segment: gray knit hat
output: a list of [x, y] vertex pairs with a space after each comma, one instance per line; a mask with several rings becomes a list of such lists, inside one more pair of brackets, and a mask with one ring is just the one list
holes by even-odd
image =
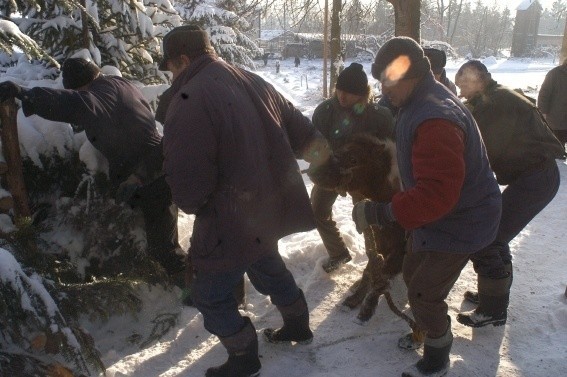
[[421, 77], [427, 74], [431, 68], [430, 63], [421, 46], [417, 42], [410, 38], [406, 37], [395, 37], [386, 42], [380, 49], [376, 55], [375, 61], [372, 65], [372, 73], [373, 77], [381, 81], [384, 79], [395, 80]]
[[361, 96], [365, 96], [368, 92], [368, 78], [364, 70], [362, 65], [358, 63], [352, 63], [340, 73], [337, 79], [336, 88], [345, 92]]
[[210, 42], [208, 34], [200, 26], [193, 24], [176, 27], [164, 36], [163, 41], [163, 58], [159, 65], [159, 70], [166, 71], [167, 69], [167, 61], [172, 58], [177, 57], [184, 54], [190, 57], [195, 57], [202, 54], [215, 52]]

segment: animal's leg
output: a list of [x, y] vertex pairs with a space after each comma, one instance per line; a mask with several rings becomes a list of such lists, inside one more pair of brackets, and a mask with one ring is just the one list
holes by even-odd
[[363, 273], [362, 278], [353, 284], [351, 288], [353, 290], [353, 294], [347, 297], [344, 301], [342, 305], [346, 306], [352, 309], [356, 307], [361, 304], [368, 291], [370, 287], [370, 275], [367, 270], [368, 270], [368, 264]]
[[387, 286], [387, 280], [383, 280], [381, 272], [384, 264], [384, 259], [382, 255], [378, 253], [377, 247], [378, 243], [375, 237], [376, 234], [371, 227], [364, 232], [366, 248], [366, 253], [368, 258], [367, 271], [370, 280], [368, 289], [363, 301], [357, 317], [360, 321], [365, 322], [369, 320], [374, 313], [380, 296]]

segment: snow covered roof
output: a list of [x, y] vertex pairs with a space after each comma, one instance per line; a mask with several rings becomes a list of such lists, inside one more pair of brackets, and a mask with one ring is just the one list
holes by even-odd
[[284, 33], [291, 34], [289, 33], [294, 34], [292, 31], [288, 30], [286, 31], [282, 29], [276, 29], [272, 30], [266, 29], [260, 31], [260, 38], [258, 39], [265, 41], [269, 41], [284, 35]]
[[521, 4], [515, 9], [519, 11], [523, 10], [526, 10], [531, 7], [533, 3], [537, 3], [539, 1], [535, 0], [525, 0], [520, 3]]

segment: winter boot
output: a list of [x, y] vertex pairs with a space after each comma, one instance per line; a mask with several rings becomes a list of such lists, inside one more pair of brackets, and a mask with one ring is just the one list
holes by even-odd
[[219, 366], [207, 369], [205, 376], [208, 377], [254, 377], [259, 375], [261, 366], [258, 354], [258, 342], [255, 329], [248, 317], [244, 317], [245, 325], [238, 333], [227, 337], [219, 337], [222, 344], [227, 350], [229, 356], [227, 361], [223, 364]]
[[509, 296], [511, 281], [511, 276], [499, 279], [492, 279], [482, 276], [478, 276], [479, 300], [479, 305], [474, 311], [463, 313], [457, 315], [457, 321], [462, 324], [471, 327], [482, 327], [491, 324], [494, 326], [500, 326], [505, 324], [507, 319], [507, 310], [509, 302]]
[[448, 315], [448, 326], [444, 335], [439, 338], [433, 338], [425, 337], [423, 356], [418, 362], [402, 373], [402, 377], [419, 377], [423, 376], [434, 377], [446, 376], [450, 365], [449, 355], [453, 340], [453, 336], [451, 330], [450, 318]]
[[281, 343], [296, 342], [302, 344], [308, 344], [312, 342], [313, 338], [313, 334], [309, 326], [309, 313], [306, 301], [303, 293], [300, 289], [300, 296], [293, 304], [286, 306], [279, 306], [277, 307], [282, 316], [284, 324], [282, 328], [276, 329], [268, 328], [264, 330], [264, 338], [271, 343]]
[[[474, 304], [478, 305], [479, 301], [478, 292], [470, 291], [465, 291], [464, 296], [465, 300]], [[513, 264], [509, 263], [504, 265], [504, 270], [509, 274], [510, 278], [510, 285], [511, 287], [513, 276], [513, 272], [512, 265]]]

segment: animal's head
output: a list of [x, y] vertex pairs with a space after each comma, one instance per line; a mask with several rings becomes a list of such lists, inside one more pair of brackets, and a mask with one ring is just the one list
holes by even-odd
[[317, 173], [310, 176], [314, 183], [326, 188], [334, 190], [342, 194], [348, 193], [373, 199], [382, 198], [389, 199], [393, 193], [399, 191], [399, 180], [395, 152], [395, 143], [391, 140], [382, 140], [367, 134], [357, 134], [350, 137], [348, 141], [335, 151], [328, 163], [321, 167]]

